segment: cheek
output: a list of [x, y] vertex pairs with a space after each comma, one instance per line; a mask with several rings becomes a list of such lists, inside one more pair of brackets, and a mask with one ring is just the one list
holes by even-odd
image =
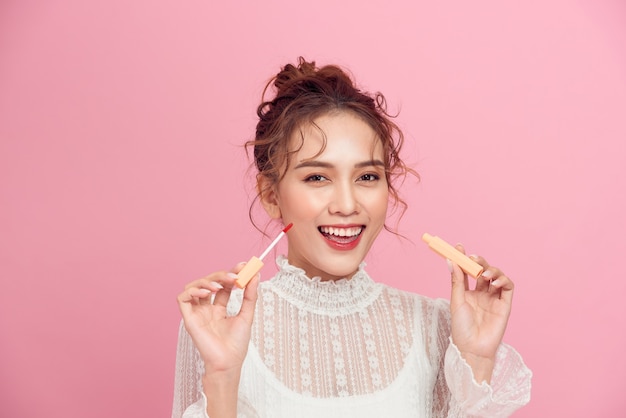
[[281, 202], [281, 209], [284, 215], [300, 219], [310, 219], [316, 217], [321, 209], [323, 208], [323, 200], [314, 194], [308, 193], [293, 193], [288, 195], [283, 195]]
[[387, 211], [389, 204], [389, 193], [387, 189], [382, 189], [376, 194], [370, 197], [368, 205], [372, 213], [376, 213], [378, 215], [385, 215]]

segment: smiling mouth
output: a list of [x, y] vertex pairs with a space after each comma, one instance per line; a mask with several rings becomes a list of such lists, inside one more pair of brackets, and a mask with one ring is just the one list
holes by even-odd
[[365, 226], [345, 227], [340, 228], [340, 227], [321, 226], [317, 228], [323, 236], [327, 239], [339, 243], [349, 243], [357, 239], [365, 228]]

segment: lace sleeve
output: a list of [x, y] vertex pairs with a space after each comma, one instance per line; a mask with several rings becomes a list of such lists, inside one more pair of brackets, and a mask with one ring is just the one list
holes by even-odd
[[[185, 329], [182, 321], [180, 322], [176, 361], [172, 418], [182, 418], [188, 408], [193, 404], [204, 403], [202, 393], [202, 378], [204, 371], [204, 366], [198, 352], [195, 347], [190, 336]], [[203, 417], [205, 415], [196, 413], [195, 416]]]
[[[206, 413], [207, 401], [203, 392], [202, 379], [204, 372], [204, 365], [199, 353], [184, 326], [184, 322], [180, 322], [177, 350], [172, 418], [208, 418]], [[232, 316], [237, 314], [241, 308], [244, 292], [238, 289], [232, 292], [227, 307], [227, 315]], [[238, 403], [238, 417], [256, 417], [254, 409], [241, 398]]]
[[503, 343], [499, 347], [496, 356], [496, 362], [490, 385], [485, 382], [479, 384], [474, 378], [471, 368], [462, 357], [458, 349], [451, 341], [450, 332], [449, 303], [444, 300], [436, 300], [429, 317], [436, 323], [431, 328], [437, 328], [436, 337], [431, 338], [431, 351], [435, 352], [437, 361], [439, 367], [433, 395], [433, 417], [441, 418], [487, 417], [491, 418], [508, 417], [516, 410], [529, 402], [532, 373], [523, 362], [521, 356], [511, 347]]
[[445, 356], [443, 355], [446, 351], [449, 341], [450, 326], [448, 302], [442, 299], [438, 299], [429, 304], [425, 304], [423, 314], [428, 327], [427, 350], [428, 355], [434, 367], [437, 371], [433, 393], [432, 414], [433, 418], [442, 418], [460, 416], [455, 412], [450, 410], [451, 406], [456, 409], [456, 405], [450, 405], [451, 396], [446, 382], [444, 370], [445, 362]]
[[490, 385], [484, 381], [479, 384], [474, 378], [471, 368], [462, 357], [457, 347], [450, 341], [445, 357], [445, 375], [451, 394], [451, 405], [456, 402], [458, 410], [464, 411], [464, 416], [497, 418], [510, 416], [513, 412], [529, 402], [532, 372], [527, 368], [519, 354], [511, 347], [503, 343], [499, 347], [496, 354], [496, 361]]

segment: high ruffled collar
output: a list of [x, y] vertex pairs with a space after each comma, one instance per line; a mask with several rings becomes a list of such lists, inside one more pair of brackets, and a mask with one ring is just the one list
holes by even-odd
[[349, 279], [322, 281], [320, 277], [308, 278], [303, 269], [290, 265], [286, 257], [281, 255], [276, 260], [279, 270], [275, 277], [270, 280], [271, 289], [289, 302], [303, 309], [320, 314], [333, 315], [338, 315], [356, 312], [370, 305], [379, 295], [383, 285], [375, 283], [364, 270], [365, 262], [361, 263], [356, 273]]

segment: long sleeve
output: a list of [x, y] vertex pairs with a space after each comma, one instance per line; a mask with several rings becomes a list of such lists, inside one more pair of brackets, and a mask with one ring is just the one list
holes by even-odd
[[[184, 321], [180, 322], [177, 350], [172, 418], [209, 418], [206, 412], [207, 400], [203, 391], [202, 378], [204, 374], [204, 365], [199, 353], [184, 326]], [[241, 307], [243, 295], [242, 290], [234, 290], [231, 295], [227, 309], [227, 316], [237, 315]], [[253, 407], [241, 397], [238, 403], [238, 418], [252, 418], [257, 417]]]
[[[445, 418], [506, 417], [529, 400], [531, 374], [515, 351], [504, 344], [500, 347], [491, 385], [476, 383], [471, 370], [451, 341], [449, 303], [441, 298], [435, 300], [376, 283], [361, 269], [351, 280], [325, 281], [307, 278], [302, 270], [289, 266], [284, 259], [280, 271], [274, 279], [260, 284], [249, 349], [243, 365], [237, 404], [239, 418], [277, 417], [329, 418], [393, 416], [399, 418]], [[206, 418], [206, 400], [202, 391], [203, 363], [186, 330], [181, 326], [178, 349], [173, 418]], [[241, 303], [241, 295], [233, 292], [228, 315], [236, 314]]]
[[201, 359], [189, 335], [186, 331], [182, 322], [179, 328], [178, 344], [177, 349], [172, 418], [206, 418], [206, 403], [202, 391], [202, 377], [204, 369]]
[[496, 354], [496, 363], [490, 385], [485, 382], [479, 383], [474, 379], [471, 368], [462, 357], [457, 347], [451, 341], [445, 355], [445, 377], [451, 393], [451, 403], [456, 403], [459, 409], [469, 416], [497, 418], [509, 416], [516, 410], [529, 402], [530, 398], [531, 381], [532, 373], [523, 362], [521, 356], [511, 347], [503, 343], [499, 347]]
[[[209, 418], [206, 412], [207, 404], [207, 399], [203, 392], [202, 381], [204, 370], [200, 357], [189, 335], [181, 323], [177, 353], [175, 381], [175, 390], [172, 414], [172, 418]], [[238, 402], [237, 418], [259, 418], [251, 404], [240, 398]]]
[[437, 345], [436, 350], [439, 354], [439, 370], [435, 388], [433, 407], [433, 415], [438, 418], [487, 417], [491, 418], [508, 417], [516, 410], [528, 403], [530, 399], [531, 381], [532, 373], [524, 363], [520, 355], [511, 347], [503, 343], [499, 347], [496, 356], [496, 362], [490, 385], [485, 382], [479, 383], [475, 380], [471, 368], [462, 357], [458, 349], [453, 343], [449, 335], [450, 326], [448, 301], [436, 300], [430, 317], [436, 322], [437, 335], [433, 340]]

